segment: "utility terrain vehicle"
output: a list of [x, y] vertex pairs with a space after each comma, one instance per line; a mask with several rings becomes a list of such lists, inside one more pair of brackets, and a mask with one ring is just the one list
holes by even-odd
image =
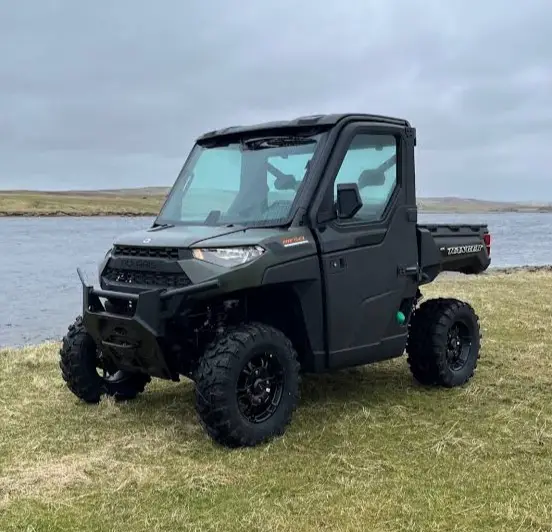
[[153, 377], [177, 381], [183, 376], [195, 381], [196, 406], [202, 426], [214, 440], [228, 447], [256, 445], [284, 432], [298, 403], [300, 373], [329, 371], [381, 361], [407, 353], [409, 366], [416, 380], [425, 385], [458, 386], [471, 379], [479, 357], [480, 337], [478, 317], [468, 302], [439, 298], [421, 303], [420, 286], [431, 282], [442, 270], [477, 274], [490, 265], [490, 236], [486, 225], [424, 225], [417, 223], [414, 158], [416, 133], [407, 120], [377, 115], [345, 114], [302, 117], [289, 121], [215, 130], [198, 138], [152, 227], [118, 238], [99, 266], [99, 288], [88, 284], [79, 269], [83, 290], [83, 311], [62, 341], [60, 367], [69, 389], [85, 402], [98, 402], [103, 393], [122, 400], [136, 397]]

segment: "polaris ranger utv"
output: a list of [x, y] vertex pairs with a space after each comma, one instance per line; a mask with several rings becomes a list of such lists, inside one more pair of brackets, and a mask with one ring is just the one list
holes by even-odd
[[344, 114], [311, 116], [287, 121], [211, 131], [198, 138], [152, 227], [118, 238], [99, 266], [99, 287], [88, 285], [79, 269], [83, 290], [83, 311], [62, 341], [60, 365], [65, 382], [74, 394], [86, 402], [97, 403], [103, 394], [129, 400], [141, 392], [152, 377], [177, 381], [183, 376], [195, 381], [196, 406], [202, 425], [211, 438], [227, 447], [252, 446], [283, 433], [298, 402], [300, 373], [336, 370], [397, 357], [406, 352], [413, 377], [423, 385], [460, 386], [473, 376], [481, 349], [478, 317], [468, 302], [439, 298], [421, 303], [420, 286], [432, 282], [442, 270], [477, 274], [490, 265], [490, 237], [486, 225], [422, 225], [417, 223], [414, 155], [416, 140], [415, 130], [406, 120], [376, 115]]

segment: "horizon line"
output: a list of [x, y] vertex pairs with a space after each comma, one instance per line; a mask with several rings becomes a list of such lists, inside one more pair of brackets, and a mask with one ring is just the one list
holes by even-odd
[[[99, 193], [104, 192], [113, 193], [119, 191], [136, 191], [152, 189], [165, 189], [170, 190], [173, 185], [144, 185], [146, 186], [130, 187], [98, 188], [93, 189], [83, 188], [49, 189], [19, 188], [0, 188], [0, 193], [42, 193], [46, 194], [75, 193]], [[534, 199], [520, 200], [510, 200], [488, 199], [466, 196], [449, 195], [445, 196], [433, 196], [421, 195], [416, 197], [419, 200], [455, 200], [490, 203], [537, 205], [546, 206], [552, 205], [552, 199], [547, 201]]]

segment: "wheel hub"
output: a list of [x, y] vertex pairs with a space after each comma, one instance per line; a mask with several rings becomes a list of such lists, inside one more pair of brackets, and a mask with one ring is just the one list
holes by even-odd
[[247, 420], [253, 423], [259, 423], [265, 421], [274, 413], [280, 403], [283, 387], [283, 369], [276, 357], [271, 354], [263, 353], [252, 358], [243, 369], [238, 379], [237, 394], [239, 407], [241, 412]]
[[457, 371], [461, 370], [467, 362], [471, 348], [472, 342], [472, 338], [468, 327], [462, 323], [455, 323], [448, 332], [447, 351], [447, 360], [452, 370]]

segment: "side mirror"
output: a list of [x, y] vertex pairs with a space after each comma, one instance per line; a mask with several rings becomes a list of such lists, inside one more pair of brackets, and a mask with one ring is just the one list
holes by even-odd
[[354, 183], [337, 184], [337, 200], [336, 204], [337, 210], [337, 215], [339, 219], [348, 219], [354, 217], [363, 205], [360, 195], [358, 185]]

